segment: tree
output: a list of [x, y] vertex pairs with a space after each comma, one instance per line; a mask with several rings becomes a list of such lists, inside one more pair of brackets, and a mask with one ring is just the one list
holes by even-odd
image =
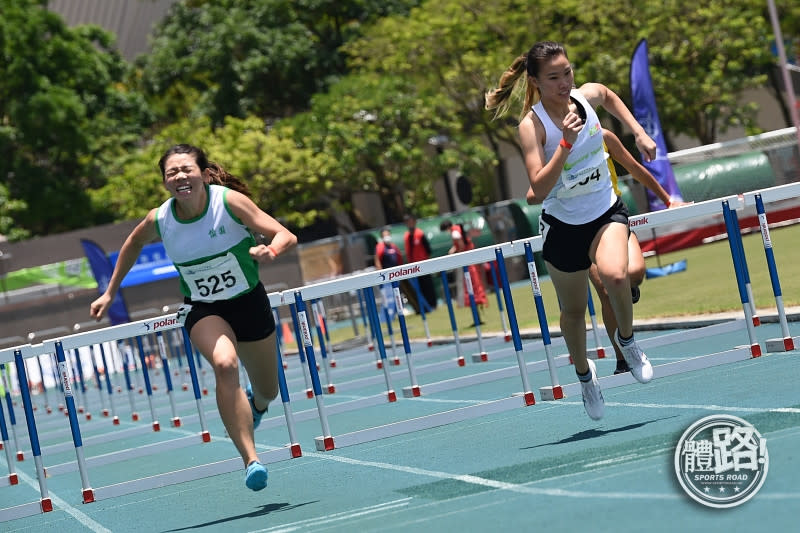
[[143, 101], [137, 94], [126, 90], [123, 83], [127, 70], [125, 63], [114, 49], [112, 35], [94, 26], [86, 26], [69, 29], [58, 16], [44, 9], [46, 2], [31, 0], [0, 0], [0, 48], [2, 55], [0, 62], [0, 183], [7, 188], [9, 200], [25, 202], [28, 210], [15, 213], [16, 237], [39, 235], [81, 227], [96, 222], [90, 209], [86, 191], [103, 183], [105, 162], [103, 152], [112, 156], [116, 150], [137, 140], [149, 118]]
[[200, 115], [211, 116], [213, 125], [221, 124], [227, 116], [242, 118], [251, 114], [271, 121], [305, 110], [312, 95], [325, 90], [332, 81], [347, 72], [339, 48], [344, 42], [360, 34], [363, 26], [386, 14], [404, 12], [420, 2], [415, 0], [195, 0], [175, 4], [164, 21], [155, 30], [151, 44], [152, 52], [138, 59], [143, 89], [153, 98], [165, 121]]
[[214, 129], [209, 118], [188, 119], [164, 128], [141, 150], [119, 160], [117, 165], [110, 169], [112, 175], [105, 186], [91, 193], [95, 206], [107, 206], [116, 212], [118, 221], [143, 218], [149, 210], [157, 206], [168, 198], [157, 163], [164, 151], [175, 144], [188, 143], [202, 148], [210, 159], [219, 163], [249, 186], [254, 201], [268, 212], [294, 228], [308, 226], [321, 215], [311, 207], [320, 190], [329, 184], [321, 183], [322, 177], [330, 173], [328, 167], [333, 165], [333, 160], [324, 154], [315, 154], [310, 150], [297, 147], [290, 129], [273, 128], [268, 134], [265, 122], [256, 117], [241, 119], [230, 117], [220, 126]]
[[675, 0], [656, 3], [644, 3], [627, 0], [563, 0], [557, 3], [546, 2], [524, 3], [508, 0], [488, 3], [477, 0], [429, 0], [406, 19], [392, 17], [382, 20], [362, 38], [345, 46], [355, 65], [366, 70], [387, 71], [414, 77], [417, 87], [438, 88], [454, 100], [464, 121], [463, 130], [484, 134], [493, 147], [498, 139], [517, 143], [514, 130], [508, 122], [488, 123], [480, 111], [483, 93], [494, 85], [502, 72], [517, 55], [525, 53], [536, 40], [564, 41], [576, 73], [576, 82], [601, 81], [630, 103], [629, 74], [630, 57], [639, 39], [648, 37], [656, 96], [665, 132], [691, 135], [704, 143], [715, 142], [717, 134], [736, 124], [755, 131], [755, 110], [751, 104], [739, 104], [743, 91], [764, 86], [766, 69], [772, 64], [768, 44], [771, 34], [762, 0], [748, 0], [689, 4]]

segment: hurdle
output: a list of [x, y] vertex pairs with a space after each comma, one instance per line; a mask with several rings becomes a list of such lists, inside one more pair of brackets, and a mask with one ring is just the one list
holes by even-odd
[[[10, 348], [5, 350], [0, 350], [0, 375], [5, 393], [5, 397], [7, 408], [9, 412], [9, 419], [12, 438], [14, 443], [14, 447], [16, 451], [16, 457], [17, 461], [24, 461], [24, 453], [20, 448], [16, 430], [16, 418], [14, 410], [14, 403], [11, 397], [11, 384], [8, 380], [7, 372], [7, 368], [4, 361], [1, 357], [4, 351], [13, 356], [14, 352], [14, 348]], [[12, 359], [7, 360], [11, 361]]]
[[767, 352], [791, 351], [796, 347], [796, 341], [800, 341], [800, 337], [792, 337], [789, 332], [778, 272], [773, 249], [773, 244], [770, 236], [768, 219], [764, 206], [764, 200], [765, 196], [768, 202], [775, 202], [800, 196], [800, 183], [794, 183], [752, 192], [744, 195], [744, 202], [746, 206], [755, 205], [759, 222], [759, 226], [772, 288], [782, 334], [782, 338], [776, 339], [766, 339], [765, 346]]
[[[368, 290], [384, 281], [386, 273], [380, 271], [376, 273], [370, 272], [356, 275], [344, 280], [339, 280], [335, 283], [325, 282], [310, 285], [294, 292], [294, 304], [299, 310], [302, 302], [349, 290]], [[425, 261], [432, 272], [442, 272], [447, 269], [458, 268], [470, 264], [470, 260], [484, 262], [496, 259], [492, 249], [486, 248]], [[320, 451], [327, 451], [338, 447], [368, 440], [374, 437], [369, 431], [355, 435], [343, 434], [341, 441], [337, 435], [336, 442], [330, 431], [326, 411], [318, 397], [318, 409], [323, 427], [323, 435], [315, 439], [316, 448]], [[478, 413], [481, 409], [496, 410], [500, 404], [506, 409], [533, 404], [533, 394], [526, 390], [522, 400], [515, 395], [503, 400], [498, 404], [488, 403], [466, 408], [467, 412]], [[303, 335], [303, 343], [309, 370], [316, 389], [319, 380], [313, 360], [313, 345], [309, 335]], [[419, 427], [418, 423], [439, 425], [435, 416], [410, 425], [402, 423], [392, 426], [391, 432], [405, 432], [411, 427]], [[413, 277], [420, 274], [421, 267], [416, 266], [408, 269], [396, 269], [392, 273], [393, 279]], [[523, 253], [521, 243], [506, 243], [508, 248], [518, 255]], [[288, 294], [282, 294], [275, 297], [289, 305]], [[373, 328], [376, 344], [382, 345], [377, 328]], [[374, 298], [365, 298], [367, 308], [374, 306]], [[374, 318], [370, 322], [374, 322], [378, 312], [373, 308], [370, 313]], [[387, 397], [393, 390], [389, 381], [387, 382]], [[303, 324], [305, 318], [298, 313], [299, 322]], [[521, 353], [521, 340], [517, 341]], [[307, 329], [307, 325], [301, 325], [301, 329]], [[455, 321], [451, 312], [451, 322]]]
[[722, 204], [728, 236], [728, 240], [733, 262], [740, 298], [747, 321], [747, 330], [750, 341], [750, 349], [753, 357], [761, 356], [761, 350], [755, 334], [754, 327], [758, 324], [750, 296], [751, 292], [744, 253], [738, 221], [735, 214], [735, 210], [731, 208], [728, 200], [723, 200]]
[[501, 326], [505, 342], [511, 342], [512, 337], [508, 327], [506, 315], [503, 305], [503, 297], [501, 294], [501, 289], [498, 283], [497, 269], [495, 266], [495, 262], [490, 262], [490, 270], [491, 272], [493, 285], [495, 289], [495, 295], [501, 322]]
[[[644, 227], [670, 223], [679, 220], [704, 217], [712, 214], [717, 216], [725, 214], [721, 212], [722, 200], [716, 199], [662, 212], [648, 213], [637, 217], [632, 217], [632, 227]], [[758, 344], [756, 340], [746, 349], [739, 348], [667, 365], [659, 365], [664, 367], [656, 375], [661, 376], [708, 367], [754, 357]], [[336, 446], [340, 447], [366, 441], [378, 434], [382, 436], [403, 432], [408, 428], [416, 428], [425, 427], [426, 420], [415, 420], [414, 423], [399, 422], [379, 429], [373, 428], [344, 435], [336, 435]], [[464, 261], [464, 258], [456, 258], [450, 255], [448, 263], [442, 262], [436, 263], [445, 258], [437, 258], [421, 262], [414, 267], [414, 275], [418, 275], [422, 272], [435, 272], [438, 266], [440, 274], [444, 269], [465, 264], [453, 264], [453, 260]], [[734, 323], [698, 328], [697, 334], [703, 336], [713, 334], [713, 331], [742, 330], [744, 322], [735, 320]], [[302, 293], [305, 300], [325, 295], [328, 291], [337, 292], [324, 282], [303, 288]], [[361, 274], [344, 281], [346, 287], [340, 286], [339, 290], [358, 290], [369, 284]], [[465, 253], [474, 263], [488, 260], [485, 250], [480, 249]], [[642, 341], [642, 345], [656, 346], [660, 342], [674, 342], [675, 338], [666, 335], [659, 339]], [[604, 381], [605, 386], [616, 386], [629, 383], [624, 377]], [[736, 208], [740, 208], [742, 203], [738, 195], [723, 199]], [[522, 240], [500, 246], [503, 252], [508, 247], [517, 247], [516, 254], [520, 254], [520, 246], [524, 244]], [[578, 390], [576, 383], [569, 386], [562, 386], [562, 392], [573, 394]], [[438, 388], [423, 383], [419, 388], [427, 393], [435, 392]], [[553, 367], [569, 363], [561, 358], [552, 358], [554, 364], [547, 367]], [[511, 374], [504, 368], [502, 373], [496, 373], [494, 377], [507, 377]], [[464, 383], [484, 382], [481, 378], [475, 379], [471, 376]], [[531, 363], [523, 363], [526, 372], [531, 370]], [[320, 436], [316, 440], [318, 450], [322, 450]], [[460, 343], [454, 334], [454, 343], [457, 351]], [[442, 421], [432, 417], [430, 424], [436, 424]], [[392, 275], [402, 278], [405, 274], [397, 272]], [[529, 238], [529, 244], [533, 244], [535, 240]], [[748, 316], [748, 320], [752, 325], [752, 316]], [[378, 285], [377, 280], [373, 280], [372, 285]], [[539, 364], [536, 370], [545, 368]], [[413, 397], [406, 393], [404, 388], [404, 396]], [[451, 381], [460, 381], [459, 377]]]
[[[53, 505], [48, 496], [45, 478], [76, 470], [80, 472], [83, 504], [109, 498], [235, 471], [242, 468], [241, 457], [233, 458], [97, 488], [92, 488], [89, 482], [88, 467], [112, 464], [118, 461], [139, 458], [167, 449], [179, 449], [197, 442], [198, 436], [194, 435], [87, 458], [83, 454], [84, 441], [81, 437], [72, 390], [71, 370], [65, 358], [66, 350], [108, 341], [137, 335], [141, 339], [142, 330], [160, 332], [181, 326], [172, 316], [150, 319], [56, 339], [47, 340], [36, 346], [27, 345], [14, 350], [14, 361], [19, 368], [24, 366], [23, 352], [28, 357], [55, 351], [62, 386], [64, 390], [77, 461], [55, 465], [45, 470], [42, 464], [40, 447], [25, 372], [17, 372], [29, 427], [28, 432], [39, 477], [41, 497], [40, 501], [2, 510], [3, 521], [53, 510]], [[287, 446], [259, 453], [259, 459], [266, 464], [301, 456], [301, 450], [296, 438], [291, 418], [291, 411], [287, 404], [288, 396], [278, 354], [279, 377], [291, 442]], [[200, 442], [210, 442], [210, 436], [203, 413], [201, 403], [202, 398], [193, 361], [190, 356], [188, 359], [201, 428]], [[191, 346], [188, 334], [182, 327], [186, 351], [191, 354]], [[8, 350], [0, 351], [0, 361], [6, 361]], [[137, 427], [127, 433], [134, 434]]]
[[463, 278], [466, 288], [474, 325], [476, 332], [479, 353], [472, 354], [472, 362], [484, 362], [488, 361], [488, 353], [484, 350], [481, 328], [481, 319], [478, 311], [474, 293], [474, 287], [472, 281], [472, 277], [468, 265], [462, 267]]

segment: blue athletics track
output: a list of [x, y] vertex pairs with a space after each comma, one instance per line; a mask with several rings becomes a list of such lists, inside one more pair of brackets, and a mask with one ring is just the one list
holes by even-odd
[[[613, 375], [615, 363], [609, 349], [596, 362], [606, 404], [605, 418], [595, 422], [587, 417], [562, 338], [545, 327], [534, 332], [520, 332], [506, 300], [510, 334], [461, 328], [461, 337], [400, 340], [400, 333], [375, 332], [371, 340], [328, 347], [325, 356], [308, 320], [314, 300], [329, 289], [311, 286], [275, 298], [273, 305], [293, 306], [302, 351], [283, 354], [283, 389], [255, 434], [259, 453], [269, 470], [269, 487], [256, 493], [245, 488], [243, 467], [215, 409], [213, 376], [194, 358], [168, 357], [170, 367], [125, 365], [130, 371], [98, 386], [91, 375], [76, 380], [73, 349], [84, 341], [104, 345], [139, 326], [157, 330], [158, 318], [0, 352], [4, 365], [3, 448], [0, 452], [0, 531], [146, 531], [151, 532], [208, 531], [276, 532], [497, 531], [552, 529], [568, 531], [744, 531], [757, 527], [772, 531], [795, 531], [800, 494], [800, 399], [798, 393], [800, 318], [795, 309], [754, 317], [748, 310], [746, 276], [737, 271], [744, 311], [726, 318], [636, 323], [637, 338], [654, 364], [655, 379], [640, 385], [628, 374]], [[759, 492], [741, 505], [718, 510], [690, 499], [677, 480], [675, 457], [681, 435], [693, 422], [713, 414], [735, 415], [753, 425], [766, 443], [769, 470]], [[21, 365], [31, 374], [39, 353], [55, 357], [62, 385], [32, 396], [9, 393]], [[434, 269], [457, 268], [494, 257], [500, 247], [468, 256], [444, 258]], [[167, 351], [173, 355], [188, 347], [169, 318], [161, 319]], [[128, 344], [131, 353], [160, 352], [151, 334], [146, 349], [136, 340]], [[366, 304], [364, 312], [376, 318], [380, 306]], [[355, 276], [346, 283], [367, 287], [366, 278]], [[534, 303], [539, 281], [532, 276]], [[587, 344], [593, 348], [594, 335], [587, 331]]]

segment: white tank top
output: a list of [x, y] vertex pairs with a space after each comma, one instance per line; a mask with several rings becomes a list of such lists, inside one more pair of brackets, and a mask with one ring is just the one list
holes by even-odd
[[[584, 126], [575, 141], [559, 178], [543, 202], [542, 208], [548, 214], [563, 222], [574, 225], [586, 223], [598, 218], [612, 206], [616, 200], [606, 159], [602, 136], [602, 128], [597, 114], [579, 90], [573, 89], [570, 95], [574, 102], [585, 111]], [[544, 147], [545, 156], [548, 161], [552, 158], [563, 135], [562, 131], [554, 124], [540, 101], [532, 107], [533, 112], [538, 116], [545, 129], [546, 137]]]
[[225, 197], [229, 189], [218, 185], [207, 185], [206, 189], [208, 197], [206, 208], [202, 214], [190, 220], [181, 219], [176, 216], [174, 199], [170, 198], [159, 207], [156, 216], [157, 230], [162, 239], [167, 254], [179, 272], [181, 292], [193, 301], [202, 301], [206, 302], [230, 299], [250, 291], [259, 281], [258, 264], [249, 254], [249, 248], [256, 245], [255, 238], [247, 227], [229, 209]]

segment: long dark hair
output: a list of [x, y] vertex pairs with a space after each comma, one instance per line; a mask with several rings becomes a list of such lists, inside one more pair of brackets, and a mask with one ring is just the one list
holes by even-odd
[[201, 148], [187, 144], [179, 144], [173, 146], [164, 152], [158, 163], [163, 179], [165, 176], [165, 168], [166, 160], [171, 156], [177, 154], [189, 154], [194, 158], [195, 162], [201, 171], [208, 171], [208, 175], [212, 184], [221, 185], [241, 193], [249, 197], [251, 196], [248, 186], [239, 179], [231, 174], [219, 164], [208, 159], [205, 153]]
[[[485, 107], [489, 110], [495, 110], [494, 118], [498, 118], [507, 112], [513, 95], [519, 85], [524, 86], [525, 93], [524, 102], [520, 116], [520, 120], [524, 117], [533, 105], [538, 102], [540, 96], [536, 88], [527, 82], [527, 77], [537, 77], [540, 65], [545, 61], [561, 55], [568, 58], [566, 50], [560, 43], [549, 41], [542, 41], [534, 44], [528, 52], [517, 57], [502, 75], [498, 83], [498, 87], [485, 93]], [[524, 78], [523, 74], [528, 74]]]

